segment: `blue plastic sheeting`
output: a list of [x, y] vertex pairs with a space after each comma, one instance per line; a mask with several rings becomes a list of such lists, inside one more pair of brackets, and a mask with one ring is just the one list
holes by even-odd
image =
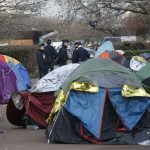
[[108, 91], [110, 100], [113, 106], [113, 107], [121, 120], [123, 125], [129, 129], [127, 130], [132, 130], [138, 122], [143, 115], [145, 111], [148, 107], [150, 104], [150, 98], [142, 97], [134, 97], [126, 98], [121, 96], [121, 89], [109, 89]]
[[107, 41], [103, 43], [98, 49], [95, 55], [95, 57], [97, 57], [102, 53], [105, 51], [110, 51], [115, 50], [111, 41]]
[[72, 90], [70, 93], [66, 103], [63, 107], [69, 112], [75, 116], [82, 122], [84, 127], [90, 132], [98, 139], [100, 138], [101, 134], [101, 127], [103, 115], [103, 108], [105, 101], [106, 89], [100, 89], [98, 93], [78, 92], [80, 91], [78, 91]]
[[31, 88], [31, 80], [27, 70], [22, 64], [17, 64], [16, 66], [20, 72], [20, 74], [21, 74], [25, 84], [26, 84], [26, 85], [28, 89]]

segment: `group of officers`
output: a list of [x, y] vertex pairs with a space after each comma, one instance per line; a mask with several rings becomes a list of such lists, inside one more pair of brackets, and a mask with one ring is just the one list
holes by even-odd
[[[69, 47], [69, 42], [68, 40], [64, 40], [62, 41], [62, 45], [58, 52], [57, 54], [57, 52], [53, 46], [51, 44], [51, 40], [49, 39], [47, 40], [47, 44], [45, 47], [44, 44], [40, 44], [40, 47], [38, 51], [36, 56], [38, 65], [39, 73], [39, 78], [41, 78], [47, 74], [48, 72], [53, 70], [54, 68], [54, 64], [56, 64], [60, 66], [66, 65], [67, 63], [68, 58], [67, 49], [68, 45]], [[77, 42], [74, 44], [75, 48], [73, 52], [72, 59], [72, 63], [80, 63], [90, 58], [88, 51], [83, 48], [81, 42]]]

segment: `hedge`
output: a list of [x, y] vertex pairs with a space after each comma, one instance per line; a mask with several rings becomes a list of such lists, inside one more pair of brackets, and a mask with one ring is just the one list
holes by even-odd
[[135, 43], [131, 42], [133, 43], [129, 42], [125, 42], [123, 43], [113, 43], [113, 44], [115, 48], [115, 49], [130, 50], [141, 50], [150, 49], [150, 43]]
[[36, 46], [19, 46], [21, 47], [17, 46], [18, 47], [14, 46], [12, 48], [12, 46], [10, 47], [1, 47], [0, 50], [0, 54], [6, 55], [14, 58], [19, 61], [19, 62], [25, 66], [28, 71], [30, 75], [33, 75], [36, 71], [37, 73], [36, 69], [37, 70], [36, 54], [38, 47]]
[[[13, 46], [9, 47], [1, 47], [0, 50], [0, 54], [2, 54], [7, 55], [16, 59], [26, 67], [31, 77], [34, 78], [38, 76], [37, 65], [36, 58], [36, 54], [38, 47], [36, 46]], [[123, 54], [127, 57], [137, 56], [143, 53], [150, 53], [150, 50], [124, 50], [125, 54]]]
[[137, 56], [143, 53], [150, 53], [150, 50], [125, 50], [124, 52], [126, 53], [124, 55], [127, 57]]

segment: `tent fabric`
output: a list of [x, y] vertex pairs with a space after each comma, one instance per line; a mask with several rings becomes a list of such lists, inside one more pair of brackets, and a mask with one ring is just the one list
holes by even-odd
[[[121, 136], [118, 134], [116, 134], [116, 130], [110, 128], [110, 124], [107, 125], [108, 127], [107, 129], [103, 130], [101, 139], [97, 139], [83, 126], [81, 121], [76, 117], [70, 113], [64, 108], [62, 106], [62, 108], [58, 113], [53, 124], [49, 124], [47, 128], [46, 134], [49, 142], [68, 143], [90, 143], [101, 144], [105, 141], [109, 141], [113, 139], [119, 138]], [[106, 117], [112, 119], [113, 119], [114, 116], [112, 115], [108, 116]], [[108, 122], [106, 121], [106, 124], [110, 122]], [[108, 113], [105, 114], [108, 115]]]
[[46, 120], [48, 117], [49, 113], [50, 113], [53, 106], [54, 101], [55, 99], [54, 94], [53, 92], [39, 93], [22, 92], [20, 94], [23, 96], [24, 100], [24, 104], [26, 112], [32, 119], [41, 125], [43, 125], [45, 128], [47, 125]]
[[146, 79], [150, 77], [150, 63], [147, 63], [142, 69], [135, 73], [140, 77], [141, 81], [142, 80]]
[[19, 63], [19, 64], [16, 65], [16, 67], [19, 71], [23, 79], [25, 86], [26, 84], [27, 89], [31, 88], [31, 80], [27, 70], [23, 65]]
[[132, 130], [141, 118], [146, 110], [150, 104], [150, 98], [142, 97], [134, 97], [126, 98], [121, 96], [121, 89], [108, 89], [109, 97], [111, 102], [113, 106], [116, 111], [116, 112], [120, 118], [124, 126], [128, 128], [130, 130]]
[[121, 88], [124, 83], [125, 83], [127, 79], [124, 77], [122, 77], [116, 73], [102, 73], [104, 74], [97, 75], [92, 77], [94, 81], [95, 80], [98, 84], [98, 85], [102, 87], [117, 88]]
[[149, 78], [142, 80], [142, 84], [145, 90], [149, 95], [150, 93], [150, 76]]
[[106, 51], [102, 53], [97, 57], [101, 58], [105, 58], [110, 59], [111, 57], [109, 53], [107, 52], [109, 51]]
[[80, 122], [76, 117], [72, 115], [67, 111], [63, 108], [58, 112], [58, 113], [54, 123], [51, 125], [49, 124], [47, 128], [46, 133], [48, 140], [49, 143], [55, 142], [60, 143], [83, 143], [91, 143], [83, 137], [80, 133], [80, 126], [81, 126]]
[[6, 55], [3, 55], [5, 59], [5, 62], [8, 63], [13, 63], [15, 65], [19, 64], [20, 62], [13, 58]]
[[[109, 59], [99, 58], [95, 58], [84, 62], [74, 70], [62, 85], [58, 98], [58, 100], [60, 96], [63, 100], [62, 103], [64, 104], [62, 108], [59, 108], [59, 111], [55, 111], [55, 105], [61, 104], [61, 101], [56, 101], [51, 112], [50, 118], [54, 112], [55, 117], [52, 124], [49, 124], [48, 139], [52, 142], [77, 143], [77, 141], [82, 143], [81, 137], [93, 143], [106, 142], [114, 142], [123, 144], [124, 143], [123, 139], [119, 140], [120, 137], [128, 135], [129, 136], [134, 133], [138, 133], [136, 131], [139, 122], [140, 122], [147, 110], [150, 105], [150, 98], [144, 97], [134, 97], [126, 98], [121, 95], [122, 88], [125, 83], [129, 85], [133, 85], [138, 87], [143, 88], [140, 78], [136, 73], [124, 67]], [[99, 89], [98, 93], [91, 93], [83, 91], [76, 89], [71, 90], [72, 84], [77, 82], [84, 83], [91, 85], [96, 85]], [[118, 84], [109, 84], [111, 79], [116, 81]], [[142, 142], [142, 138], [137, 141], [132, 142], [138, 144], [139, 141]], [[73, 125], [77, 123], [77, 128]], [[121, 134], [120, 130], [125, 132]], [[122, 81], [117, 82], [117, 79]], [[149, 120], [146, 118], [145, 122]], [[105, 80], [102, 83], [101, 80]], [[70, 118], [67, 116], [73, 116]], [[74, 122], [76, 119], [76, 123]]]
[[143, 82], [142, 85], [143, 87], [142, 88], [138, 88], [134, 86], [127, 85], [125, 84], [122, 88], [122, 96], [127, 97], [150, 97], [150, 95], [145, 89], [145, 85], [143, 85]]
[[107, 41], [103, 43], [102, 43], [98, 49], [95, 55], [95, 57], [97, 57], [103, 52], [107, 50], [108, 51], [110, 51], [115, 50], [111, 41]]
[[15, 75], [9, 66], [2, 62], [0, 62], [0, 103], [2, 104], [7, 103], [10, 98], [12, 92], [16, 91], [17, 90], [16, 81], [16, 77]]
[[102, 53], [97, 57], [102, 58], [106, 58], [111, 59], [120, 64], [124, 61], [125, 57], [121, 54], [115, 51], [106, 51]]
[[103, 115], [103, 110], [106, 94], [106, 89], [100, 89], [98, 93], [90, 93], [75, 91], [71, 91], [71, 93], [70, 93], [66, 103], [63, 107], [69, 112], [75, 116], [82, 122], [84, 127], [87, 129], [98, 139], [100, 138], [100, 134]]
[[117, 52], [123, 55], [125, 52], [122, 50], [114, 50]]
[[[83, 83], [79, 82], [76, 82], [72, 83], [70, 88], [66, 96], [63, 91], [64, 90], [60, 90], [59, 94], [56, 99], [52, 110], [47, 120], [47, 122], [52, 122], [53, 120], [53, 118], [58, 110], [61, 109], [61, 108], [65, 102], [72, 88], [73, 89], [79, 91], [81, 91], [93, 93], [97, 93], [99, 89], [98, 90], [98, 86], [94, 84]], [[57, 95], [55, 91], [55, 96]]]
[[135, 71], [139, 71], [141, 69], [146, 65], [147, 61], [143, 58], [138, 56], [134, 56], [130, 61], [130, 68]]
[[16, 77], [17, 91], [23, 91], [27, 90], [27, 86], [26, 86], [24, 81], [17, 67], [16, 68], [16, 64], [15, 66], [14, 64], [10, 62], [9, 64], [8, 62], [8, 66], [11, 68], [14, 73]]
[[6, 61], [4, 55], [0, 54], [0, 61], [6, 63]]
[[29, 90], [27, 89], [31, 88], [31, 80], [28, 73], [26, 69], [20, 62], [13, 58], [5, 55], [0, 55], [0, 61], [4, 62], [5, 64], [10, 66], [12, 70], [15, 74], [17, 77], [17, 85], [18, 91]]
[[[86, 102], [87, 97], [89, 93], [84, 92], [74, 91], [71, 92], [72, 97], [72, 99], [75, 92], [78, 97], [72, 100], [65, 104], [62, 108], [57, 114], [53, 123], [48, 125], [47, 132], [46, 131], [47, 137], [49, 142], [68, 143], [84, 143], [107, 144], [138, 144], [142, 143], [150, 138], [149, 133], [150, 128], [149, 127], [149, 122], [147, 123], [149, 117], [149, 113], [148, 113], [145, 118], [143, 114], [141, 120], [137, 122], [135, 127], [131, 131], [127, 130], [122, 130], [123, 132], [118, 128], [121, 127], [125, 127], [120, 124], [120, 120], [117, 116], [114, 120], [115, 116], [115, 113], [119, 111], [109, 112], [111, 108], [111, 103], [106, 103], [106, 101], [109, 102], [110, 94], [112, 99], [112, 89], [108, 89], [108, 97], [105, 96], [106, 100], [105, 98], [104, 110], [102, 105], [98, 107], [103, 110], [102, 120], [102, 125], [101, 130], [98, 128], [101, 133], [101, 137], [97, 138], [91, 133], [90, 129], [85, 128], [85, 123], [81, 122], [81, 118], [90, 124], [94, 125], [95, 123], [99, 122], [99, 127], [101, 126], [101, 122], [93, 120], [97, 114], [100, 110], [96, 111], [93, 107], [95, 106], [93, 104], [92, 107], [92, 112], [84, 113], [84, 111], [88, 110], [85, 108], [91, 107], [90, 103], [94, 103], [95, 99], [91, 99], [92, 102]], [[144, 108], [142, 103], [140, 103], [141, 107], [137, 111], [137, 107], [134, 106], [138, 105], [133, 101], [145, 101], [144, 99], [142, 100], [134, 100], [136, 99], [129, 100], [123, 99], [121, 103], [118, 99], [116, 102], [119, 106], [114, 106], [116, 111], [118, 109], [124, 109], [129, 106], [128, 105], [132, 107], [133, 108], [128, 110], [130, 111], [129, 116], [127, 114], [129, 114], [125, 112], [123, 117], [126, 118], [126, 117], [132, 121], [134, 117], [136, 123], [138, 117], [136, 116], [140, 114], [142, 109]], [[123, 105], [125, 106], [120, 108], [120, 102], [121, 104], [125, 101], [131, 101], [132, 103], [133, 104], [124, 105], [126, 102]], [[113, 89], [116, 94], [117, 94], [118, 89]], [[87, 121], [88, 119], [86, 118], [91, 118], [91, 122]], [[85, 98], [80, 99], [84, 94]], [[80, 97], [77, 95], [81, 93]], [[116, 101], [116, 97], [114, 97], [113, 100], [115, 99]], [[78, 102], [82, 104], [82, 105], [78, 104]], [[93, 113], [93, 117], [88, 117], [92, 116]], [[120, 113], [118, 116], [121, 116]], [[81, 117], [85, 117], [84, 119]], [[98, 99], [100, 99], [99, 96]], [[93, 111], [94, 109], [95, 113]], [[111, 95], [110, 93], [111, 90]], [[68, 99], [69, 100], [70, 96]], [[128, 107], [126, 110], [127, 111]]]
[[150, 94], [150, 63], [147, 63], [142, 69], [137, 72], [136, 73], [140, 80], [141, 80], [142, 84], [146, 91], [146, 92]]
[[144, 53], [139, 56], [142, 57], [149, 62], [150, 60], [150, 53]]
[[128, 133], [120, 133], [120, 138], [116, 140], [114, 144], [120, 143], [121, 144], [125, 144], [123, 145], [127, 144], [134, 145], [136, 144], [141, 145], [148, 145], [146, 144], [147, 142], [149, 146], [150, 142], [149, 144], [150, 137], [149, 132], [150, 134], [150, 128], [145, 128], [145, 129], [137, 131], [134, 133], [131, 132], [130, 134]]
[[[96, 79], [100, 80], [99, 76], [102, 75], [106, 74], [109, 75], [109, 74], [112, 75], [112, 73], [116, 76], [123, 78], [124, 78], [124, 82], [128, 83], [133, 84], [138, 87], [142, 87], [141, 83], [140, 83], [138, 78], [137, 78], [136, 74], [135, 74], [128, 69], [124, 67], [109, 59], [101, 58], [94, 58], [96, 59], [91, 59], [86, 61], [81, 64], [80, 65], [80, 66], [76, 68], [72, 74], [68, 77], [62, 85], [61, 87], [66, 95], [69, 89], [72, 82], [76, 81], [85, 82], [90, 84], [91, 83], [97, 83], [97, 84], [101, 81], [94, 80]], [[103, 83], [103, 86], [101, 83], [100, 87], [106, 87]], [[109, 88], [108, 84], [107, 87]], [[119, 80], [118, 82], [120, 82]], [[119, 86], [118, 88], [120, 88]], [[111, 89], [111, 86], [110, 87]]]
[[[96, 93], [90, 93], [75, 91], [71, 91], [68, 98], [66, 103], [63, 107], [69, 112], [75, 116], [82, 122], [84, 127], [98, 139], [99, 139], [101, 135], [102, 119], [103, 119], [104, 105], [106, 98], [106, 89], [100, 88], [99, 92], [95, 94]], [[108, 89], [108, 94], [111, 102], [116, 112], [120, 118], [124, 126], [131, 130], [135, 127], [137, 123], [143, 115], [146, 110], [150, 104], [150, 99], [148, 98], [133, 98], [135, 97], [129, 98], [125, 98], [121, 96], [121, 89]]]
[[68, 77], [79, 65], [80, 64], [67, 64], [69, 65], [65, 65], [61, 67], [57, 68], [54, 70], [50, 72], [45, 76], [34, 84], [31, 90], [33, 92], [38, 92], [38, 93], [42, 92], [57, 91], [60, 87], [62, 84]]
[[23, 117], [25, 114], [25, 109], [23, 108], [22, 110], [18, 110], [15, 106], [12, 99], [10, 97], [10, 99], [7, 105], [6, 113], [8, 121], [12, 124], [18, 126], [24, 126], [25, 127], [26, 125], [25, 120], [24, 122]]
[[141, 130], [145, 128], [150, 128], [150, 104], [149, 106], [142, 117], [138, 123], [136, 127], [138, 130]]
[[[100, 58], [96, 58], [94, 59], [88, 60], [84, 62], [78, 67], [74, 70], [74, 71], [65, 81], [60, 88], [61, 89], [57, 91], [58, 97], [55, 103], [51, 113], [49, 116], [48, 121], [52, 120], [53, 117], [57, 110], [59, 110], [58, 104], [61, 104], [61, 106], [63, 105], [65, 101], [71, 86], [73, 82], [77, 82], [86, 83], [92, 85], [96, 85], [103, 88], [122, 88], [124, 84], [131, 85], [137, 88], [141, 88], [144, 90], [143, 86], [142, 85], [134, 72], [132, 72], [128, 69], [120, 65], [109, 59]], [[111, 78], [115, 79], [116, 83], [111, 80]], [[122, 80], [117, 80], [117, 79], [121, 79]], [[112, 76], [113, 74], [113, 78]]]
[[118, 52], [114, 50], [112, 51], [106, 51], [102, 53], [97, 57], [102, 58], [110, 59], [120, 64], [121, 65], [126, 67], [129, 68], [129, 62], [123, 55]]

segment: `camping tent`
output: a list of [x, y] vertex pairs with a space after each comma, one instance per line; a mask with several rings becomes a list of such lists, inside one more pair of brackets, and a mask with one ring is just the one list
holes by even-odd
[[107, 41], [103, 43], [102, 43], [96, 52], [95, 57], [98, 57], [102, 52], [106, 51], [110, 51], [115, 50], [111, 41]]
[[[111, 60], [107, 59], [98, 58], [89, 60], [83, 63], [71, 74], [63, 84], [61, 88], [60, 92], [48, 119], [49, 125], [47, 129], [47, 133], [48, 141], [52, 142], [71, 143], [84, 143], [88, 142], [97, 143], [106, 142], [111, 143], [115, 139], [117, 144], [124, 143], [124, 139], [119, 137], [124, 137], [128, 135], [130, 137], [131, 133], [135, 133], [135, 137], [137, 132], [135, 132], [136, 127], [144, 114], [148, 108], [150, 104], [150, 97], [122, 97], [122, 88], [124, 84], [137, 86], [135, 87], [139, 88], [143, 88], [135, 72], [132, 72], [124, 67], [118, 64]], [[150, 139], [145, 131], [145, 126], [143, 125], [142, 133], [145, 132], [141, 138], [137, 140], [133, 138], [133, 143], [130, 140], [130, 144], [139, 144], [137, 143]], [[126, 131], [123, 133], [119, 131], [121, 131]], [[125, 144], [129, 143], [129, 141]]]
[[[53, 104], [55, 100], [54, 92], [59, 89], [59, 88], [66, 79], [79, 65], [80, 64], [68, 64], [55, 69], [54, 70], [50, 72], [38, 81], [35, 84], [29, 92], [20, 92], [17, 94], [11, 97], [9, 104], [8, 102], [7, 111], [7, 118], [12, 124], [20, 126], [25, 126], [25, 123], [22, 123], [22, 119], [25, 114], [26, 112], [26, 114], [40, 125], [44, 126], [42, 127], [47, 127], [46, 120], [53, 106]], [[23, 107], [21, 110], [17, 110], [16, 105], [14, 105], [15, 101], [21, 101], [22, 99]], [[19, 111], [20, 113], [17, 118], [15, 113], [19, 114]], [[26, 126], [28, 123], [28, 119], [25, 120], [27, 121]], [[18, 95], [19, 99], [17, 97]], [[24, 114], [23, 112], [24, 110]]]
[[[136, 127], [140, 121], [143, 115], [147, 110], [150, 103], [150, 98], [122, 98], [120, 89], [105, 89], [101, 88], [98, 93], [93, 94], [91, 93], [84, 92], [73, 90], [70, 93], [66, 103], [61, 109], [58, 113], [52, 125], [49, 125], [47, 134], [48, 138], [51, 142], [72, 143], [80, 143], [89, 142], [95, 143], [112, 142], [113, 139], [117, 139], [116, 144], [122, 143], [120, 142], [124, 140], [119, 138], [127, 135], [130, 137], [131, 133], [135, 134], [133, 137], [138, 133]], [[140, 128], [141, 129], [149, 128], [150, 132], [150, 120], [145, 119], [142, 124]], [[130, 142], [132, 144], [137, 144], [139, 142], [150, 139], [145, 132], [146, 139], [142, 135], [138, 141], [134, 141], [135, 143]], [[120, 131], [124, 131], [121, 134]], [[127, 144], [129, 144], [128, 140]]]
[[143, 57], [137, 56], [133, 56], [131, 60], [130, 61], [130, 68], [135, 71], [139, 71], [141, 69], [145, 66], [147, 62]]
[[136, 73], [139, 77], [142, 82], [143, 87], [144, 87], [148, 94], [149, 93], [150, 95], [150, 70], [149, 72], [150, 68], [150, 63], [147, 63], [144, 67], [137, 72]]
[[78, 64], [68, 64], [57, 68], [50, 72], [34, 84], [31, 90], [31, 92], [37, 92], [39, 93], [44, 92], [57, 91], [62, 84], [73, 71], [74, 70], [80, 65]]
[[0, 53], [0, 61], [4, 62], [4, 63], [10, 67], [16, 76], [17, 89], [18, 91], [29, 90], [27, 89], [31, 88], [31, 81], [27, 70], [20, 62], [13, 58], [5, 55], [1, 55]]
[[129, 59], [125, 58], [126, 57], [114, 50], [112, 51], [106, 51], [102, 53], [97, 57], [99, 58], [103, 58], [110, 59], [120, 64], [121, 65], [125, 66], [125, 67], [129, 68], [129, 63], [130, 63]]
[[142, 57], [149, 62], [150, 60], [150, 53], [144, 53], [139, 56]]
[[16, 79], [16, 77], [14, 73], [9, 66], [2, 62], [0, 62], [0, 104], [2, 104], [7, 103], [12, 93], [13, 92], [17, 90]]
[[[31, 86], [31, 81], [28, 73], [26, 69], [20, 62], [15, 59], [5, 55], [1, 55], [0, 53], [0, 59], [1, 65], [0, 69], [2, 70], [0, 71], [5, 73], [1, 73], [1, 80], [4, 80], [0, 82], [3, 83], [5, 79], [5, 84], [1, 84], [1, 86], [3, 86], [2, 91], [1, 89], [1, 93], [6, 93], [3, 90], [4, 89], [8, 91], [9, 91], [9, 84], [11, 89], [11, 87], [12, 87], [10, 83], [10, 80], [12, 80], [11, 82], [15, 88], [12, 88], [15, 90], [11, 90], [11, 92], [10, 92], [8, 97], [7, 100], [3, 100], [7, 102], [9, 99], [12, 92], [16, 91], [23, 91], [28, 90]], [[16, 76], [14, 77], [12, 77], [12, 76], [13, 73], [13, 76]], [[1, 101], [3, 101], [2, 98]]]

